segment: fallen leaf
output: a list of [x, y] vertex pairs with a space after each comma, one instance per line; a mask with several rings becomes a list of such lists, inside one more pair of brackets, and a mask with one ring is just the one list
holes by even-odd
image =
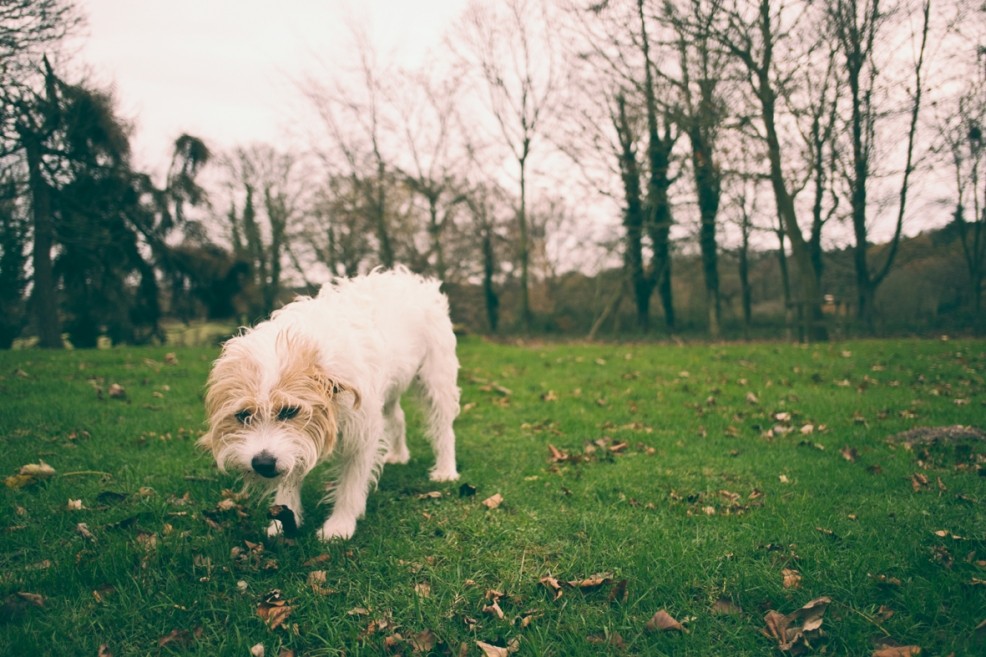
[[438, 642], [437, 638], [431, 630], [427, 629], [412, 635], [410, 638], [410, 642], [414, 651], [420, 653], [428, 653], [434, 649]]
[[418, 596], [422, 598], [426, 598], [430, 597], [431, 591], [430, 584], [426, 582], [419, 582], [414, 585], [415, 592]]
[[440, 491], [431, 491], [417, 495], [417, 499], [421, 500], [436, 499], [440, 499], [444, 494]]
[[310, 567], [331, 560], [331, 555], [324, 553], [322, 553], [308, 560], [302, 564], [305, 567]]
[[571, 580], [566, 582], [569, 587], [585, 590], [589, 590], [597, 588], [612, 582], [612, 573], [601, 573], [589, 576], [580, 580]]
[[107, 644], [101, 644], [98, 648], [97, 657], [113, 657], [113, 655], [109, 648]]
[[628, 593], [627, 589], [628, 583], [628, 579], [623, 579], [615, 583], [608, 596], [608, 601], [611, 603], [625, 603], [628, 598]]
[[742, 609], [727, 598], [718, 598], [712, 608], [713, 613], [723, 615], [729, 615], [740, 614], [742, 613]]
[[190, 644], [194, 638], [198, 638], [202, 633], [202, 628], [198, 628], [193, 632], [182, 630], [174, 629], [165, 636], [160, 638], [158, 642], [158, 647], [163, 647], [175, 643], [182, 646], [186, 646]]
[[329, 595], [337, 592], [336, 590], [330, 587], [326, 586], [326, 571], [322, 570], [310, 571], [307, 578], [307, 585], [318, 595]]
[[292, 613], [293, 609], [283, 597], [280, 590], [274, 589], [265, 595], [257, 606], [257, 614], [265, 623], [269, 629], [273, 630], [282, 625]]
[[49, 478], [55, 474], [55, 470], [48, 464], [42, 460], [35, 464], [29, 464], [22, 466], [16, 475], [9, 476], [5, 479], [5, 483], [8, 488], [15, 489], [19, 489], [36, 482], [42, 480]]
[[89, 529], [87, 523], [78, 523], [76, 526], [76, 531], [82, 536], [88, 540], [96, 543], [96, 539]]
[[509, 649], [488, 644], [482, 641], [476, 641], [476, 645], [482, 650], [484, 657], [508, 657], [510, 653]]
[[503, 498], [501, 494], [497, 493], [482, 501], [483, 505], [492, 510], [497, 508], [503, 503]]
[[646, 629], [651, 632], [664, 631], [674, 631], [687, 632], [687, 630], [675, 619], [662, 609], [654, 614], [650, 620], [646, 624]]
[[921, 653], [921, 647], [914, 645], [906, 646], [885, 646], [875, 650], [872, 654], [872, 657], [912, 657]]
[[81, 499], [69, 499], [66, 508], [71, 511], [78, 510], [82, 510], [85, 508]]
[[784, 588], [799, 588], [800, 586], [802, 577], [799, 571], [791, 569], [785, 568], [782, 571]]
[[251, 657], [264, 657], [265, 653], [265, 646], [261, 643], [253, 645], [250, 649], [250, 653]]
[[565, 452], [559, 449], [553, 445], [549, 443], [548, 447], [550, 454], [550, 462], [561, 462], [565, 461], [569, 459], [569, 455]]
[[45, 599], [42, 595], [28, 592], [17, 592], [16, 595], [21, 599], [37, 607], [44, 607]]
[[556, 578], [549, 576], [545, 576], [540, 579], [540, 583], [551, 589], [554, 593], [554, 599], [556, 600], [562, 596], [563, 592], [560, 582]]
[[112, 398], [121, 400], [126, 399], [127, 395], [125, 388], [121, 385], [117, 383], [114, 383], [109, 386], [108, 395]]
[[761, 631], [766, 637], [776, 639], [779, 649], [786, 652], [797, 646], [804, 648], [810, 648], [809, 640], [817, 636], [820, 629], [825, 611], [832, 600], [827, 597], [821, 597], [810, 601], [798, 610], [786, 615], [770, 609], [763, 618], [768, 628]]

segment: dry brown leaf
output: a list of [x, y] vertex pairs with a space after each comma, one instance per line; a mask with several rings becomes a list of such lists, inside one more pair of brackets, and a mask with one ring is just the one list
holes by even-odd
[[554, 593], [554, 599], [556, 600], [561, 597], [563, 593], [561, 583], [556, 578], [549, 576], [545, 576], [540, 579], [540, 583], [551, 589]]
[[784, 568], [782, 571], [784, 588], [799, 588], [800, 586], [802, 577], [799, 571], [792, 569]]
[[42, 595], [28, 592], [17, 592], [16, 595], [21, 599], [37, 607], [44, 607], [45, 599]]
[[713, 613], [723, 615], [729, 615], [740, 614], [742, 613], [742, 609], [727, 598], [718, 598], [712, 608]]
[[507, 648], [495, 646], [481, 641], [476, 641], [476, 645], [482, 650], [484, 657], [508, 657], [510, 653]]
[[646, 629], [651, 632], [666, 631], [677, 631], [687, 633], [687, 630], [675, 619], [663, 609], [654, 614], [654, 615], [646, 624]]
[[764, 635], [777, 641], [780, 650], [788, 651], [795, 647], [806, 648], [810, 647], [810, 640], [816, 637], [821, 627], [824, 614], [831, 599], [827, 597], [821, 597], [810, 601], [801, 608], [789, 614], [785, 615], [773, 610], [768, 611], [764, 617], [767, 628], [761, 631]]
[[615, 583], [609, 594], [608, 599], [609, 603], [625, 603], [628, 598], [628, 593], [627, 589], [628, 583], [628, 579], [623, 579]]
[[559, 449], [553, 445], [549, 443], [548, 447], [550, 454], [549, 462], [561, 462], [565, 461], [569, 459], [569, 454], [564, 451]]
[[55, 470], [48, 464], [42, 460], [35, 464], [27, 464], [21, 467], [16, 475], [11, 475], [5, 479], [5, 483], [8, 488], [14, 489], [18, 489], [34, 483], [51, 477], [55, 475]]
[[434, 649], [438, 642], [437, 638], [431, 630], [427, 629], [410, 636], [410, 642], [415, 653], [429, 653]]
[[326, 586], [326, 571], [322, 570], [310, 571], [307, 578], [307, 583], [314, 592], [319, 595], [329, 595], [337, 592], [336, 590], [330, 587]]
[[428, 598], [431, 594], [431, 590], [429, 582], [419, 582], [414, 585], [415, 594], [422, 598]]
[[113, 655], [109, 648], [107, 644], [101, 644], [98, 648], [97, 657], [113, 657]]
[[566, 582], [570, 587], [585, 590], [589, 590], [597, 588], [612, 582], [612, 573], [598, 573], [580, 580], [571, 580]]
[[125, 388], [121, 385], [117, 383], [114, 383], [109, 386], [108, 393], [111, 398], [118, 399], [126, 399], [127, 395]]
[[497, 508], [503, 503], [503, 498], [501, 494], [497, 493], [482, 501], [483, 505], [492, 510]]
[[913, 657], [921, 653], [921, 647], [914, 645], [906, 646], [885, 646], [875, 650], [872, 654], [872, 657]]
[[194, 638], [200, 637], [203, 632], [202, 628], [198, 627], [192, 632], [185, 630], [174, 629], [166, 635], [160, 638], [158, 642], [158, 647], [163, 647], [174, 643], [182, 646], [186, 646], [190, 644]]
[[88, 527], [87, 523], [78, 523], [76, 526], [76, 531], [82, 536], [88, 540], [92, 542], [96, 542], [96, 538], [91, 532]]
[[293, 609], [283, 597], [280, 590], [274, 589], [264, 596], [257, 608], [257, 614], [265, 623], [269, 629], [273, 630], [282, 625], [292, 613]]
[[504, 619], [505, 615], [498, 603], [498, 599], [494, 598], [489, 606], [488, 604], [482, 608], [482, 612], [496, 617], [501, 620]]

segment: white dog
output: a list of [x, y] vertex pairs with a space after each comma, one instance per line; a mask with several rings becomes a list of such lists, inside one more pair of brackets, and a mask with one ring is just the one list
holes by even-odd
[[[300, 298], [272, 314], [271, 318], [227, 341], [209, 376], [205, 403], [210, 427], [199, 443], [212, 451], [220, 469], [242, 472], [247, 486], [258, 485], [274, 493], [274, 503], [291, 509], [299, 526], [302, 519], [300, 491], [305, 476], [320, 462], [332, 455], [338, 464], [336, 488], [327, 496], [334, 501], [334, 509], [317, 534], [323, 540], [350, 538], [365, 510], [367, 496], [384, 463], [407, 463], [409, 455], [405, 439], [405, 420], [399, 399], [413, 382], [418, 382], [427, 410], [427, 432], [437, 460], [429, 475], [435, 481], [457, 480], [453, 421], [459, 412], [458, 364], [446, 297], [439, 290], [439, 283], [400, 269], [335, 281], [324, 286], [316, 298]], [[274, 519], [267, 531], [272, 537], [284, 530], [281, 522]]]

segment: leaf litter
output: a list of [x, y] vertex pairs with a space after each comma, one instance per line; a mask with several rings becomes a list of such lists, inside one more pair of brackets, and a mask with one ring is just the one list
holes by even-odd
[[760, 630], [764, 635], [775, 640], [780, 650], [794, 654], [800, 654], [813, 648], [812, 643], [823, 636], [822, 627], [823, 617], [831, 599], [823, 596], [812, 600], [799, 609], [789, 614], [783, 614], [774, 610], [769, 610], [763, 618], [767, 628]]

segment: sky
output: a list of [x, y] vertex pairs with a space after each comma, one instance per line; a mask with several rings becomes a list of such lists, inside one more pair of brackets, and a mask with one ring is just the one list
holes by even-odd
[[136, 165], [158, 172], [166, 167], [174, 140], [185, 131], [203, 139], [215, 150], [257, 142], [277, 143], [289, 136], [293, 109], [304, 102], [296, 83], [346, 57], [354, 25], [364, 26], [378, 52], [404, 61], [419, 62], [440, 44], [445, 30], [465, 8], [468, 0], [286, 0], [276, 5], [268, 0], [77, 0], [80, 8], [89, 22], [78, 47], [79, 57], [95, 84], [113, 88], [121, 114], [136, 125], [132, 141]]

